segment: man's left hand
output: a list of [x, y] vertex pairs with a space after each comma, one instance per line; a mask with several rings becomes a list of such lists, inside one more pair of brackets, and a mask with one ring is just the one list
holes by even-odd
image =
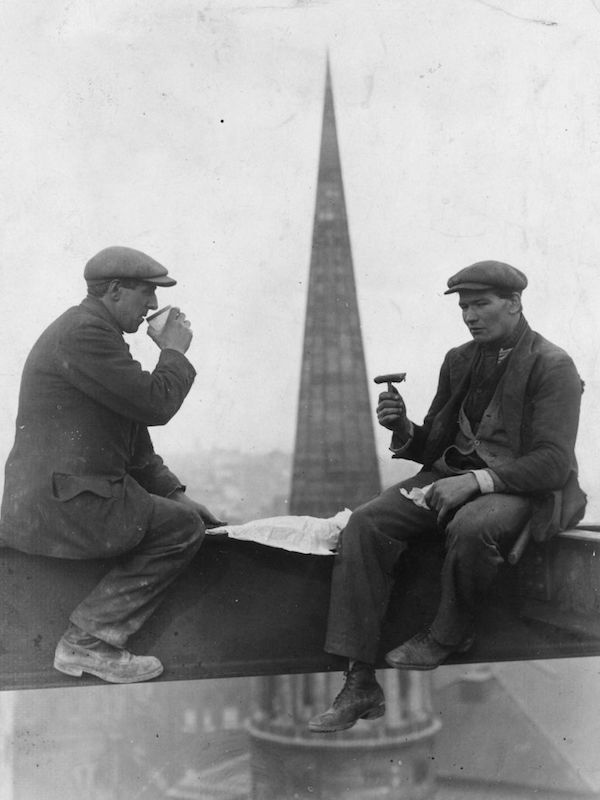
[[461, 506], [479, 492], [479, 486], [475, 477], [471, 472], [465, 474], [443, 478], [433, 483], [432, 488], [427, 497], [427, 501], [430, 508], [437, 512], [438, 522], [442, 525], [449, 513], [454, 509]]
[[218, 519], [215, 515], [210, 512], [206, 506], [191, 499], [182, 491], [176, 491], [168, 498], [187, 506], [196, 512], [204, 524], [206, 528], [214, 528], [226, 524], [226, 522]]

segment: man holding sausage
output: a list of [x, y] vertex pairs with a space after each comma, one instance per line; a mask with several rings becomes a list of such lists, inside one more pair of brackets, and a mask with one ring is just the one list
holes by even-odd
[[437, 612], [429, 627], [386, 654], [387, 664], [398, 669], [428, 670], [437, 667], [453, 653], [468, 651], [474, 640], [474, 614], [477, 603], [493, 581], [499, 567], [528, 521], [534, 538], [541, 541], [582, 519], [586, 499], [578, 484], [574, 449], [578, 423], [582, 384], [572, 360], [565, 352], [530, 329], [522, 313], [521, 294], [528, 282], [524, 273], [503, 262], [486, 261], [467, 266], [449, 279], [446, 294], [458, 294], [460, 310], [473, 340], [448, 352], [441, 369], [437, 392], [422, 425], [409, 421], [402, 398], [395, 390], [381, 393], [377, 413], [379, 423], [392, 432], [392, 456], [422, 463], [422, 471], [355, 510], [344, 532], [334, 566], [325, 651], [349, 658], [345, 685], [330, 707], [309, 722], [310, 731], [325, 733], [349, 728], [360, 718], [371, 719], [384, 715], [385, 699], [374, 673], [381, 627], [389, 603], [394, 565], [412, 541], [444, 540], [446, 553], [440, 577], [441, 597]]
[[185, 355], [192, 338], [191, 326], [183, 313], [173, 307], [161, 332], [147, 331], [161, 352], [153, 372], [146, 372], [131, 356], [122, 334], [136, 332], [150, 310], [157, 309], [156, 289], [176, 285], [164, 266], [140, 251], [124, 247], [108, 247], [91, 258], [83, 271], [89, 292], [80, 305], [68, 309], [44, 331], [29, 354], [22, 375], [14, 445], [7, 462], [0, 522], [0, 543], [28, 553], [71, 559], [118, 557], [113, 568], [71, 614], [69, 625], [56, 647], [54, 667], [68, 675], [80, 676], [84, 671], [116, 684], [156, 678], [164, 669], [157, 657], [133, 655], [124, 648], [127, 640], [155, 610], [170, 583], [182, 572], [200, 546], [206, 528], [220, 523], [204, 506], [187, 497], [184, 486], [154, 451], [147, 426], [164, 425], [176, 414], [192, 385], [196, 372]]

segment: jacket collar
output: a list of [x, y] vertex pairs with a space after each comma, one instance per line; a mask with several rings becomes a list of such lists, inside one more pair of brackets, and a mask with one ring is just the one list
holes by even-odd
[[117, 331], [122, 334], [123, 332], [116, 319], [101, 301], [100, 299], [87, 295], [79, 305], [109, 323]]
[[[533, 334], [525, 318], [523, 316], [518, 328], [518, 334], [516, 340], [512, 340], [504, 345], [510, 348], [513, 352], [523, 345], [526, 340], [531, 343], [532, 339], [527, 337], [528, 334]], [[466, 363], [470, 364], [474, 360], [481, 350], [481, 345], [473, 340], [457, 348], [456, 352], [461, 359]]]
[[533, 349], [535, 335], [527, 324], [523, 332], [512, 351], [504, 378], [502, 397], [502, 405], [504, 422], [513, 450], [518, 451], [521, 439], [521, 424], [527, 385], [532, 368], [536, 358], [536, 354]]

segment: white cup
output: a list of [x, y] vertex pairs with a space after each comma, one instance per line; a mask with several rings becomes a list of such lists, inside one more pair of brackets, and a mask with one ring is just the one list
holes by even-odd
[[171, 305], [167, 305], [146, 318], [147, 324], [155, 333], [159, 333], [163, 328], [167, 320], [169, 312], [171, 309]]

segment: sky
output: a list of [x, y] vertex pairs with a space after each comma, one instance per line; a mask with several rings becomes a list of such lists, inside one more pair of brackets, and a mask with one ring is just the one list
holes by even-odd
[[[583, 486], [591, 497], [587, 519], [600, 522], [600, 482], [595, 458], [600, 446], [599, 298], [600, 288], [600, 3], [592, 0], [313, 0], [223, 0], [109, 0], [79, 4], [64, 0], [7, 0], [0, 9], [0, 214], [0, 260], [4, 341], [0, 388], [0, 451], [8, 455], [12, 442], [20, 374], [25, 357], [38, 335], [60, 312], [82, 299], [84, 262], [106, 245], [121, 244], [144, 250], [167, 266], [179, 285], [159, 293], [159, 304], [180, 305], [191, 321], [195, 336], [188, 354], [199, 375], [178, 416], [152, 436], [160, 454], [225, 447], [250, 452], [293, 450], [326, 62], [330, 58], [343, 172], [368, 375], [406, 370], [404, 394], [410, 417], [420, 423], [432, 398], [444, 352], [468, 339], [454, 298], [444, 296], [447, 277], [471, 262], [492, 257], [525, 270], [531, 284], [522, 298], [530, 325], [571, 353], [585, 382], [578, 452]], [[158, 352], [142, 330], [129, 339], [134, 355], [152, 370]], [[376, 431], [380, 459], [386, 459], [387, 433]]]

